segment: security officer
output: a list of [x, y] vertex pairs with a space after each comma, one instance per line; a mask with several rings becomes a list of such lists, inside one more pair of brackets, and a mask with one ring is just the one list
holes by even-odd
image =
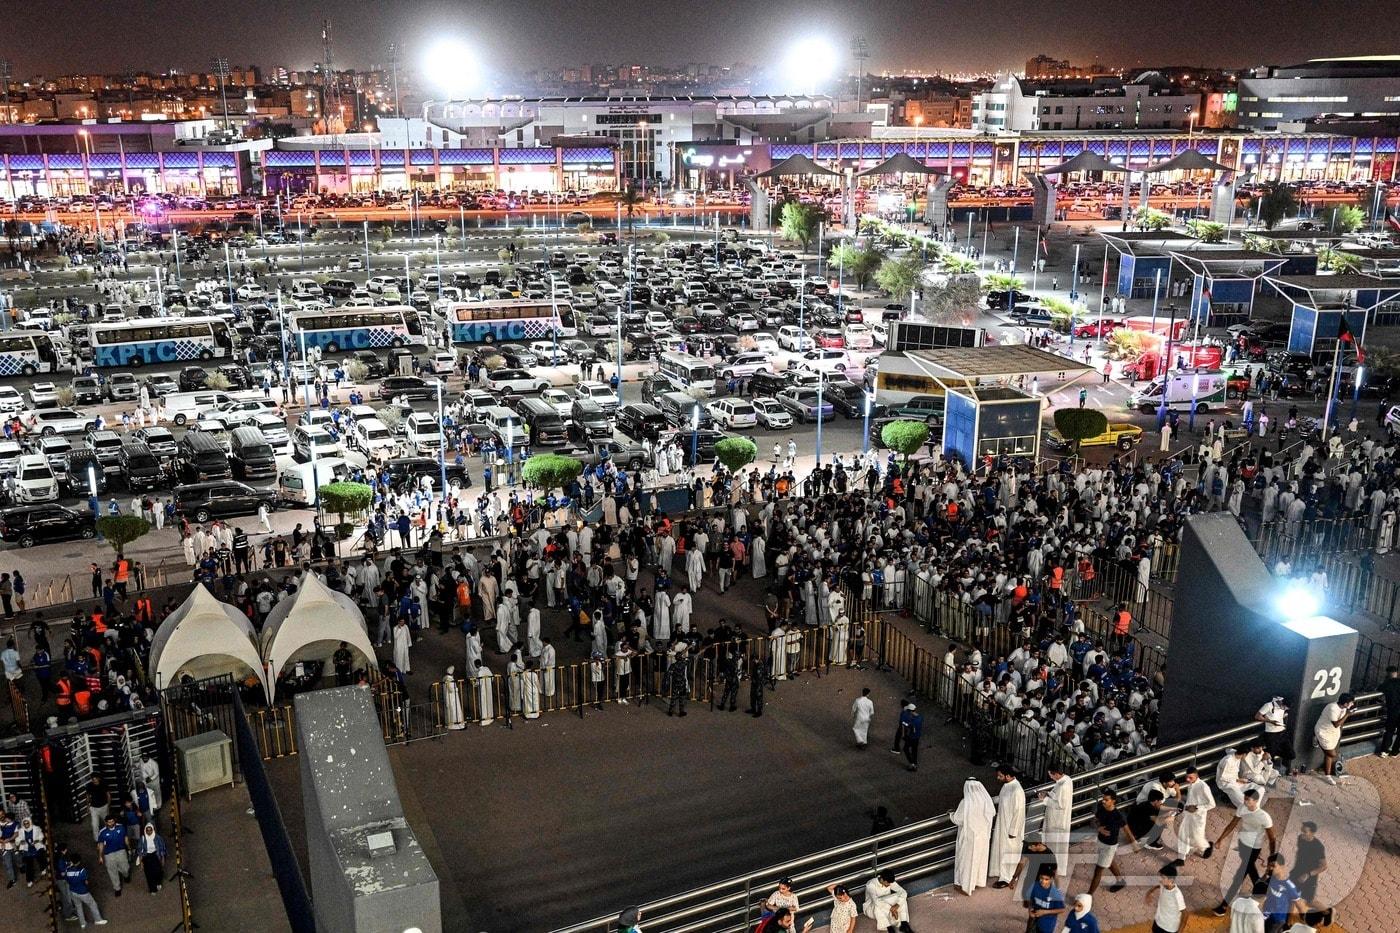
[[678, 708], [681, 717], [687, 716], [686, 707], [690, 691], [688, 642], [680, 641], [675, 644], [672, 659], [666, 672], [670, 690], [667, 716], [673, 716]]
[[742, 676], [742, 657], [731, 645], [727, 646], [720, 660], [720, 677], [723, 683], [723, 691], [718, 706], [720, 710], [737, 711], [737, 696]]
[[757, 655], [751, 655], [748, 664], [750, 679], [750, 708], [748, 712], [756, 718], [763, 714], [765, 682], [765, 673], [761, 661]]

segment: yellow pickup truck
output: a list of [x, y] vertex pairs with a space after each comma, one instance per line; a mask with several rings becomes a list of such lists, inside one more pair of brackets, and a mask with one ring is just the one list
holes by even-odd
[[[1139, 426], [1129, 423], [1109, 423], [1106, 431], [1099, 435], [1084, 439], [1081, 443], [1081, 448], [1100, 446], [1116, 446], [1125, 452], [1135, 446], [1141, 439], [1144, 430]], [[1072, 450], [1074, 446], [1073, 442], [1064, 438], [1058, 431], [1051, 429], [1047, 435], [1047, 444], [1057, 450]]]

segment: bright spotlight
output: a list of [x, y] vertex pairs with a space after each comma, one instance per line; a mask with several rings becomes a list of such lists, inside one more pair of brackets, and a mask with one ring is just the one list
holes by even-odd
[[836, 67], [837, 55], [832, 45], [825, 39], [818, 37], [810, 37], [798, 41], [790, 50], [784, 61], [784, 71], [790, 85], [801, 92], [812, 93], [832, 76]]
[[478, 91], [480, 79], [479, 62], [474, 50], [461, 40], [445, 37], [430, 46], [423, 58], [424, 75], [428, 82], [450, 97], [467, 97]]
[[1276, 607], [1285, 619], [1292, 620], [1306, 619], [1317, 616], [1321, 608], [1320, 602], [1315, 594], [1302, 586], [1295, 585], [1288, 588], [1277, 600]]

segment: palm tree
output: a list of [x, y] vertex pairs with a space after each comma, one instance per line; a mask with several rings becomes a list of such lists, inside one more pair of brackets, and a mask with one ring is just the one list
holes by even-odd
[[976, 272], [978, 268], [977, 261], [965, 256], [950, 254], [945, 254], [940, 257], [939, 262], [942, 271], [951, 276], [971, 274]]
[[1262, 184], [1260, 193], [1251, 199], [1249, 206], [1257, 211], [1259, 221], [1266, 230], [1273, 230], [1277, 224], [1288, 216], [1297, 212], [1299, 204], [1293, 187], [1280, 181], [1269, 181]]
[[630, 184], [623, 192], [615, 196], [614, 202], [623, 206], [627, 220], [629, 237], [634, 236], [634, 216], [640, 206], [644, 203], [644, 199], [635, 186]]

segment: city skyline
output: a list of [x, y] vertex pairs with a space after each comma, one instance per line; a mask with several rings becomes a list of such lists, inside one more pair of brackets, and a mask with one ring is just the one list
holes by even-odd
[[[1078, 62], [1100, 61], [1127, 68], [1166, 62], [1231, 67], [1289, 63], [1318, 57], [1383, 53], [1371, 37], [1371, 24], [1388, 12], [1388, 5], [1371, 0], [1335, 3], [1325, 32], [1302, 27], [1316, 18], [1314, 5], [1295, 0], [1270, 3], [1267, 18], [1230, 31], [1211, 29], [1235, 7], [1242, 17], [1259, 9], [1256, 4], [1183, 0], [1168, 21], [1139, 21], [1125, 3], [1106, 11], [1103, 4], [1072, 0], [1051, 7], [1033, 0], [1008, 0], [991, 8], [963, 0], [927, 5], [894, 0], [872, 0], [857, 9], [831, 2], [776, 2], [757, 8], [729, 0], [657, 13], [658, 5], [632, 0], [587, 3], [535, 0], [525, 5], [489, 0], [473, 5], [469, 21], [454, 3], [404, 1], [390, 6], [368, 0], [314, 1], [292, 5], [256, 0], [235, 7], [199, 6], [197, 18], [190, 16], [191, 3], [174, 0], [145, 0], [141, 15], [112, 16], [113, 7], [88, 0], [56, 0], [37, 7], [20, 7], [7, 15], [16, 43], [0, 49], [17, 80], [29, 75], [207, 69], [213, 56], [265, 67], [309, 68], [321, 59], [321, 20], [330, 20], [335, 67], [360, 69], [387, 65], [394, 42], [402, 66], [412, 72], [433, 41], [448, 36], [473, 51], [486, 81], [559, 63], [622, 62], [664, 64], [749, 62], [777, 67], [791, 44], [815, 36], [833, 51], [832, 71], [850, 70], [849, 43], [859, 36], [869, 44], [868, 71], [945, 73], [1013, 71], [1041, 52]], [[1183, 21], [1201, 23], [1199, 28], [1180, 29]]]

